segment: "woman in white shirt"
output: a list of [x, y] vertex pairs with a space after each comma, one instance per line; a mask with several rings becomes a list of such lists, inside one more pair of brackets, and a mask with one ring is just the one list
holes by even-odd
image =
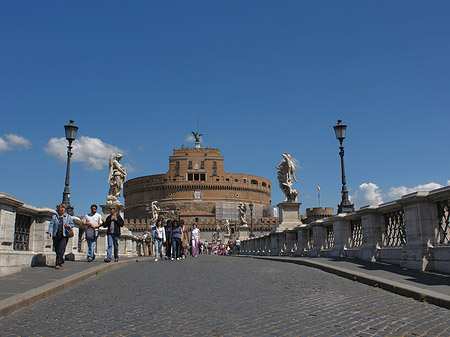
[[199, 235], [200, 233], [198, 227], [197, 229], [197, 224], [194, 223], [193, 228], [191, 232], [191, 242], [192, 254], [195, 259], [198, 255], [199, 241], [200, 238]]
[[162, 226], [163, 222], [160, 218], [158, 220], [156, 225], [157, 227], [155, 231], [155, 251], [156, 249], [155, 256], [155, 262], [158, 261], [158, 258], [162, 259], [162, 245], [166, 243], [166, 236], [164, 227]]

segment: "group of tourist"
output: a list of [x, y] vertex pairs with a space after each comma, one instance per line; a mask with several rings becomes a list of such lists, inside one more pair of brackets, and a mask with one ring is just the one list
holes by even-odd
[[[101, 226], [107, 228], [107, 240], [108, 244], [107, 251], [107, 255], [104, 261], [108, 263], [112, 261], [112, 252], [114, 247], [114, 260], [116, 263], [119, 259], [119, 250], [118, 246], [121, 233], [121, 229], [124, 225], [124, 220], [117, 212], [116, 208], [113, 206], [110, 207], [110, 215], [103, 221], [101, 216], [97, 211], [97, 205], [91, 205], [91, 212], [85, 215], [81, 223], [86, 226], [86, 239], [88, 248], [87, 261], [92, 262], [95, 258], [95, 248], [98, 235], [98, 231]], [[56, 255], [55, 269], [60, 269], [64, 264], [64, 259], [65, 251], [69, 238], [74, 235], [72, 229], [74, 224], [71, 215], [66, 213], [66, 207], [63, 203], [57, 206], [57, 213], [51, 219], [47, 233], [47, 239], [53, 238], [53, 245]]]
[[[144, 255], [151, 255], [151, 250], [152, 244], [155, 251], [155, 261], [162, 259], [179, 260], [186, 257], [189, 252], [193, 257], [197, 257], [199, 253], [200, 232], [195, 223], [191, 231], [185, 230], [184, 220], [168, 220], [164, 226], [162, 219], [158, 219], [151, 233], [144, 233], [141, 238], [143, 244], [147, 249], [144, 248]], [[90, 205], [91, 212], [84, 216], [82, 223], [86, 228], [85, 235], [88, 249], [87, 256], [87, 261], [91, 262], [95, 260], [95, 249], [100, 227], [107, 227], [107, 255], [104, 261], [108, 263], [112, 261], [112, 254], [114, 249], [114, 260], [116, 263], [119, 259], [119, 250], [118, 245], [121, 232], [120, 228], [124, 226], [124, 221], [114, 206], [110, 206], [110, 215], [103, 221], [101, 216], [97, 211], [97, 205]], [[53, 238], [53, 245], [56, 255], [56, 263], [55, 268], [60, 269], [64, 264], [64, 260], [65, 250], [74, 225], [72, 217], [66, 213], [66, 207], [63, 203], [57, 206], [57, 213], [52, 218], [50, 222], [47, 234], [48, 239]]]
[[[193, 257], [198, 257], [199, 248], [200, 232], [195, 223], [190, 233], [185, 227], [184, 220], [168, 220], [164, 226], [162, 219], [158, 219], [155, 227], [153, 230], [153, 239], [155, 250], [155, 261], [162, 259], [179, 260], [186, 257], [189, 251]], [[165, 248], [165, 251], [163, 255], [163, 248]]]

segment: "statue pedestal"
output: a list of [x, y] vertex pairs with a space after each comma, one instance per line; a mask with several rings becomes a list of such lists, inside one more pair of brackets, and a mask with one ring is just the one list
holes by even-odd
[[272, 229], [271, 233], [275, 233], [282, 232], [285, 230], [291, 230], [298, 226], [302, 225], [300, 218], [300, 207], [301, 203], [296, 201], [285, 201], [278, 204], [279, 212], [279, 217], [280, 221], [279, 224]]
[[249, 229], [248, 225], [244, 225], [240, 227], [239, 226], [238, 236], [239, 240], [244, 240], [249, 238]]
[[[108, 205], [100, 205], [100, 206], [102, 209], [102, 220], [104, 221], [110, 213], [110, 206]], [[116, 205], [114, 206], [116, 209], [116, 214], [120, 215], [122, 218], [123, 220], [124, 218], [124, 206], [122, 205]]]

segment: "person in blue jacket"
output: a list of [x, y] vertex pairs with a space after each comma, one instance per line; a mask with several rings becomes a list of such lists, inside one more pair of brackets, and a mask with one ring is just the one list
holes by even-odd
[[47, 233], [47, 239], [53, 238], [53, 247], [55, 251], [56, 255], [56, 263], [55, 268], [59, 269], [63, 266], [64, 262], [64, 256], [66, 247], [69, 239], [67, 229], [73, 229], [73, 220], [71, 216], [66, 213], [66, 207], [63, 203], [57, 206], [57, 214], [53, 216], [50, 222], [49, 227]]

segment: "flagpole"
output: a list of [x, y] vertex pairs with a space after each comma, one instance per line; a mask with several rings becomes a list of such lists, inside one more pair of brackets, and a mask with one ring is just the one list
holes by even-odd
[[319, 205], [319, 209], [321, 207], [320, 204], [320, 186], [319, 185], [317, 186], [318, 192], [318, 197]]

